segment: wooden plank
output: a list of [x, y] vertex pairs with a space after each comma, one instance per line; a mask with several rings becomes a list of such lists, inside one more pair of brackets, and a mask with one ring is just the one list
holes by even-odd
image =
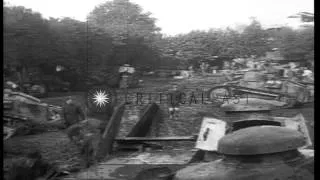
[[27, 94], [20, 92], [12, 92], [11, 95], [12, 97], [14, 95], [22, 97], [37, 103], [40, 103], [41, 101], [41, 100], [33, 96], [31, 96]]
[[196, 137], [194, 136], [177, 136], [173, 137], [131, 137], [117, 138], [114, 140], [122, 142], [126, 141], [124, 142], [131, 141], [196, 141]]
[[237, 89], [234, 91], [237, 91], [249, 93], [253, 94], [262, 95], [274, 97], [278, 97], [279, 95], [280, 94], [271, 92], [267, 93], [259, 91], [251, 90], [241, 89]]
[[151, 103], [153, 104], [148, 105], [142, 115], [140, 119], [135, 125], [132, 129], [128, 134], [127, 137], [145, 137], [149, 131], [150, 128], [153, 121], [154, 120], [159, 109], [159, 106], [155, 103]]
[[288, 94], [281, 92], [274, 92], [267, 90], [259, 89], [249, 88], [241, 86], [228, 85], [236, 91], [240, 91], [254, 93], [252, 92], [259, 93], [263, 93], [269, 96], [274, 96], [278, 95], [278, 96], [280, 95], [285, 96]]
[[122, 104], [115, 108], [109, 122], [108, 123], [102, 135], [99, 146], [98, 152], [96, 157], [99, 159], [99, 158], [103, 158], [108, 155], [112, 152], [113, 144], [115, 138], [119, 130], [120, 124], [124, 110], [125, 106], [125, 103], [122, 103]]

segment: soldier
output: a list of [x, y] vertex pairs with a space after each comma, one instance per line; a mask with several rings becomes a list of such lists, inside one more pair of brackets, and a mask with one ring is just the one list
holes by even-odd
[[70, 127], [70, 126], [79, 122], [85, 119], [85, 115], [83, 111], [80, 106], [74, 103], [71, 97], [68, 97], [68, 98], [64, 106], [63, 107], [64, 115], [64, 119], [66, 128]]
[[168, 100], [169, 105], [169, 109], [170, 119], [175, 118], [173, 117], [178, 117], [177, 111], [178, 113], [180, 104], [181, 97], [181, 93], [178, 89], [178, 86], [177, 85], [173, 85], [173, 87], [171, 91], [169, 91], [170, 98], [168, 99], [169, 101]]
[[188, 71], [189, 69], [189, 78], [192, 78], [193, 76], [194, 71], [193, 70], [193, 66], [189, 66]]
[[308, 82], [313, 82], [314, 78], [313, 72], [310, 70], [306, 68], [307, 69], [303, 70], [303, 72], [301, 76], [302, 76], [302, 80]]
[[95, 127], [92, 127], [92, 123], [91, 125], [86, 123], [80, 123], [70, 126], [67, 130], [67, 134], [69, 138], [79, 149], [82, 155], [86, 161], [86, 166], [89, 167], [93, 162], [94, 164], [96, 156], [98, 145], [99, 147], [100, 134], [99, 130], [95, 129]]

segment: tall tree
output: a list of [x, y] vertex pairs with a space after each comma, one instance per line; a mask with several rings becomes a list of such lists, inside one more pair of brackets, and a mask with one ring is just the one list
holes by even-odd
[[144, 37], [145, 40], [153, 40], [154, 35], [161, 30], [155, 24], [156, 19], [151, 17], [151, 13], [147, 12], [148, 13], [142, 13], [142, 8], [138, 5], [127, 0], [112, 0], [114, 1], [109, 1], [96, 7], [90, 14], [88, 18], [90, 25], [102, 27], [107, 30], [107, 32], [113, 36], [119, 42], [124, 44], [129, 36], [136, 37]]
[[314, 30], [313, 26], [307, 26], [309, 27], [300, 28], [295, 30], [289, 27], [283, 27], [278, 30], [272, 31], [270, 33], [271, 38], [272, 36], [272, 41], [269, 46], [275, 47], [279, 49], [281, 54], [287, 59], [298, 60], [308, 60], [313, 61], [314, 57]]
[[265, 54], [269, 49], [267, 45], [268, 33], [263, 29], [262, 28], [260, 22], [259, 22], [254, 18], [252, 18], [252, 21], [250, 25], [245, 28], [241, 35], [241, 39], [243, 42], [242, 46], [246, 47], [246, 55], [254, 55], [258, 57], [260, 56], [264, 56]]
[[39, 13], [34, 13], [31, 9], [27, 9], [21, 6], [16, 7], [4, 7], [4, 49], [5, 61], [15, 62], [23, 66], [23, 67], [34, 66], [44, 61], [47, 57], [49, 43], [47, 38], [49, 34], [49, 28], [47, 22], [43, 19]]
[[154, 40], [158, 37], [160, 29], [155, 24], [155, 18], [152, 18], [150, 12], [144, 13], [142, 12], [142, 8], [138, 5], [127, 0], [112, 0], [114, 1], [109, 1], [98, 6], [89, 14], [88, 18], [89, 26], [103, 28], [107, 33], [111, 35], [113, 39], [113, 43], [116, 47], [114, 49], [114, 53], [112, 58], [114, 64], [118, 64], [128, 63], [136, 65], [140, 65], [144, 62], [151, 64], [157, 60], [156, 52], [157, 50], [155, 45], [154, 47]]

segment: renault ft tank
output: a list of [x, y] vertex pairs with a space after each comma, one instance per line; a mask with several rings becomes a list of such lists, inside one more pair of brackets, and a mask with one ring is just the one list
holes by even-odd
[[243, 180], [251, 179], [268, 180], [272, 180], [276, 179], [281, 180], [297, 179], [306, 180], [310, 180], [314, 179], [314, 151], [309, 149], [301, 149], [306, 143], [304, 136], [297, 131], [285, 127], [264, 125], [266, 126], [257, 126], [239, 129], [226, 135], [219, 140], [217, 152], [224, 156], [220, 159], [210, 162], [194, 164], [178, 171], [173, 179], [178, 180], [228, 180], [232, 179]]
[[7, 139], [14, 135], [18, 134], [23, 135], [30, 133], [30, 129], [33, 127], [49, 126], [53, 125], [54, 126], [62, 124], [62, 109], [59, 107], [49, 105], [41, 102], [39, 99], [20, 92], [13, 92], [6, 90], [4, 94], [4, 98], [3, 100], [4, 106], [3, 113], [4, 113], [3, 117], [5, 133], [5, 139]]
[[208, 91], [208, 98], [214, 101], [228, 97], [247, 97], [256, 98], [270, 100], [276, 100], [287, 104], [285, 108], [291, 107], [299, 104], [303, 104], [313, 102], [313, 98], [312, 87], [296, 82], [289, 80], [284, 79], [282, 80], [267, 80], [266, 75], [260, 72], [254, 71], [250, 71], [245, 73], [243, 79], [239, 81], [235, 82], [231, 82], [224, 85], [215, 86]]

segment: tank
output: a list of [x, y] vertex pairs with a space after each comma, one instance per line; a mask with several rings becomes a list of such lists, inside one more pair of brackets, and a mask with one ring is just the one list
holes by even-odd
[[[3, 113], [4, 126], [8, 133], [5, 134], [9, 135], [4, 138], [7, 139], [12, 136], [18, 134], [24, 135], [29, 133], [31, 127], [42, 127], [45, 129], [47, 125], [59, 126], [62, 122], [62, 108], [46, 104], [47, 103], [41, 103], [40, 99], [34, 97], [24, 93], [18, 92], [5, 92], [3, 102], [4, 106]], [[58, 121], [50, 121], [55, 119]], [[58, 120], [55, 118], [59, 117]], [[50, 122], [56, 123], [54, 124]]]
[[246, 180], [250, 179], [267, 180], [287, 180], [291, 179], [310, 180], [314, 179], [314, 151], [310, 149], [301, 149], [306, 143], [305, 139], [300, 132], [288, 128], [277, 126], [270, 126], [255, 126], [241, 129], [228, 134], [219, 140], [218, 147], [218, 153], [222, 154], [223, 158], [211, 162], [195, 164], [187, 167], [178, 171], [173, 179], [178, 180]]
[[249, 71], [244, 74], [243, 80], [240, 81], [239, 85], [242, 86], [252, 88], [263, 88], [266, 80], [266, 78], [264, 74], [260, 72], [253, 71]]
[[[244, 99], [250, 97], [267, 101], [271, 101], [267, 103], [282, 108], [287, 108], [308, 103], [312, 103], [314, 100], [314, 95], [312, 85], [307, 84], [300, 82], [293, 81], [288, 79], [281, 79], [274, 77], [268, 80], [267, 80], [266, 76], [269, 75], [261, 72], [251, 71], [246, 72], [241, 80], [236, 82], [229, 82], [223, 85], [215, 86], [208, 91], [208, 98], [214, 102], [225, 103], [225, 99], [230, 98], [234, 105], [239, 103], [238, 99], [240, 97]], [[277, 105], [280, 103], [284, 103], [286, 105]], [[236, 99], [233, 102], [232, 99]]]

